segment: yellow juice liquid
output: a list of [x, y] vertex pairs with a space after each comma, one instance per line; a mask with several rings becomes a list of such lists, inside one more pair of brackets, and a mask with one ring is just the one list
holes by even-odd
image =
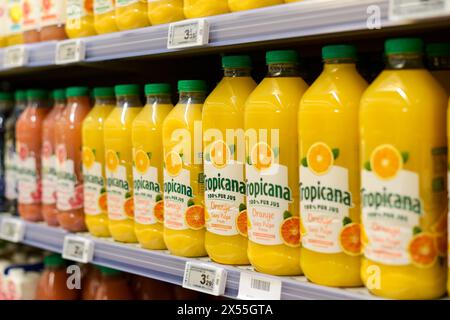
[[115, 107], [114, 98], [102, 97], [98, 97], [94, 106], [83, 122], [82, 129], [83, 157], [84, 197], [85, 222], [89, 232], [93, 235], [99, 237], [110, 237], [107, 207], [106, 181], [104, 136], [103, 129], [106, 118]]
[[[167, 247], [173, 255], [191, 257], [206, 256], [204, 241], [205, 235], [203, 170], [201, 140], [201, 128], [202, 110], [205, 92], [184, 92], [180, 89], [180, 102], [176, 105], [165, 119], [163, 125], [164, 171], [164, 239]], [[191, 93], [194, 99], [187, 98]]]
[[163, 166], [162, 125], [163, 121], [173, 107], [170, 101], [170, 93], [162, 95], [156, 95], [148, 96], [146, 105], [133, 122], [132, 133], [132, 141], [134, 153], [134, 166], [133, 170], [134, 182], [135, 216], [135, 232], [138, 240], [142, 247], [149, 249], [166, 249], [163, 237], [164, 215], [164, 204], [162, 191], [163, 181]]
[[[299, 116], [300, 203], [302, 238], [301, 267], [306, 277], [314, 283], [330, 286], [361, 286], [360, 267], [361, 258], [360, 225], [360, 189], [359, 158], [358, 149], [354, 147], [359, 143], [358, 124], [359, 102], [367, 84], [357, 71], [354, 63], [348, 59], [336, 64], [331, 60], [325, 64], [323, 72], [303, 96], [300, 105]], [[321, 191], [331, 191], [328, 198], [318, 198]], [[331, 46], [323, 49], [334, 50]]]
[[7, 38], [7, 46], [10, 46], [19, 45], [24, 43], [23, 35], [22, 33], [18, 33], [18, 34], [9, 35]]
[[116, 22], [115, 4], [115, 0], [94, 0], [94, 25], [95, 29], [98, 34], [102, 34], [114, 32], [119, 31]]
[[[244, 122], [244, 105], [247, 98], [257, 85], [250, 75], [250, 61], [245, 69], [226, 69], [226, 75], [206, 100], [203, 110], [203, 125], [205, 181], [205, 210], [207, 230], [205, 240], [205, 247], [212, 260], [224, 264], [248, 264], [247, 249], [247, 215], [245, 197], [244, 165], [245, 161]], [[230, 181], [232, 185], [226, 185], [226, 181]], [[233, 135], [227, 137], [227, 131]], [[231, 56], [223, 59], [235, 58]]]
[[284, 3], [284, 1], [282, 0], [228, 0], [228, 4], [231, 11], [233, 12], [237, 11], [248, 10], [263, 7], [275, 5]]
[[195, 18], [206, 17], [221, 14], [228, 13], [229, 11], [228, 4], [228, 0], [184, 0], [184, 14], [186, 18]]
[[126, 30], [146, 27], [150, 25], [148, 19], [147, 6], [147, 2], [144, 0], [116, 0], [116, 23], [119, 30]]
[[[446, 230], [445, 215], [447, 203], [446, 194], [446, 132], [445, 115], [447, 102], [445, 92], [429, 72], [420, 67], [420, 40], [407, 40], [417, 47], [416, 51], [404, 55], [387, 57], [393, 66], [399, 60], [404, 62], [405, 67], [401, 68], [402, 62], [383, 71], [369, 87], [362, 97], [360, 115], [362, 181], [361, 189], [364, 256], [361, 268], [362, 280], [371, 292], [384, 297], [403, 299], [425, 299], [438, 298], [444, 294], [446, 277], [445, 252], [441, 247], [439, 239]], [[400, 45], [402, 40], [396, 39], [386, 43], [387, 48]]]
[[[122, 96], [117, 95], [118, 102], [118, 106], [114, 108], [106, 120], [104, 126], [104, 141], [105, 147], [107, 184], [109, 229], [112, 237], [117, 241], [133, 243], [137, 241], [134, 229], [134, 211], [133, 188], [133, 168], [132, 164], [133, 160], [132, 149], [132, 123], [142, 109], [137, 95], [130, 96], [126, 95]], [[131, 104], [127, 99], [133, 98]]]
[[154, 25], [163, 24], [183, 20], [184, 18], [183, 0], [148, 0], [148, 17], [151, 24]]
[[[247, 141], [246, 164], [248, 228], [249, 241], [248, 246], [248, 256], [251, 263], [258, 271], [274, 275], [301, 275], [300, 255], [299, 204], [298, 173], [297, 116], [300, 99], [308, 86], [294, 69], [296, 58], [296, 54], [290, 51], [286, 54], [276, 51], [275, 56], [281, 64], [269, 62], [269, 73], [275, 75], [266, 77], [257, 87], [248, 98], [245, 105], [245, 128]], [[284, 64], [285, 55], [289, 56], [290, 64]], [[273, 54], [269, 52], [268, 56]]]
[[91, 36], [96, 35], [96, 31], [94, 25], [93, 4], [93, 0], [71, 0], [67, 4], [67, 17], [65, 27], [66, 33], [69, 38], [77, 38]]

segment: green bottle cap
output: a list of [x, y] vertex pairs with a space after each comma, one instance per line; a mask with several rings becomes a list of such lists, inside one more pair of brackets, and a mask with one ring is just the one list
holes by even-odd
[[22, 101], [27, 99], [26, 90], [18, 90], [16, 91], [15, 92], [15, 100], [18, 101]]
[[99, 267], [100, 272], [104, 275], [117, 275], [122, 273], [121, 271], [114, 269], [102, 266]]
[[48, 267], [58, 267], [64, 265], [65, 263], [64, 259], [58, 254], [50, 254], [44, 258], [44, 265]]
[[245, 55], [235, 55], [233, 56], [223, 56], [222, 59], [222, 67], [225, 68], [251, 68], [251, 59], [249, 56]]
[[424, 44], [422, 39], [418, 38], [395, 38], [393, 39], [388, 39], [385, 43], [385, 51], [386, 55], [401, 54], [413, 54], [411, 53], [422, 54], [423, 52]]
[[271, 64], [286, 63], [290, 63], [297, 64], [298, 62], [298, 54], [296, 51], [292, 50], [276, 50], [274, 51], [268, 51], [266, 54], [266, 62], [269, 66]]
[[148, 95], [156, 95], [165, 94], [170, 95], [171, 93], [171, 88], [170, 84], [166, 83], [155, 83], [151, 84], [146, 84], [145, 87], [145, 94]]
[[207, 90], [207, 86], [205, 81], [201, 80], [180, 80], [178, 83], [178, 91], [181, 92], [206, 92]]
[[356, 59], [357, 57], [357, 50], [355, 46], [351, 45], [344, 45], [340, 44], [342, 45], [332, 45], [324, 46], [322, 49], [322, 57], [324, 60], [329, 59]]
[[66, 94], [67, 98], [72, 97], [76, 97], [89, 96], [89, 88], [87, 87], [69, 87], [68, 89], [67, 87]]
[[115, 95], [114, 88], [112, 87], [95, 87], [93, 91], [94, 97], [114, 97]]
[[13, 94], [9, 92], [0, 92], [0, 100], [3, 101], [12, 101], [13, 99]]
[[53, 89], [52, 95], [54, 100], [64, 100], [66, 97], [66, 90], [64, 89], [55, 89], [54, 91]]
[[115, 92], [116, 96], [125, 95], [140, 95], [140, 86], [135, 84], [122, 84], [124, 85], [119, 85], [115, 86]]
[[427, 56], [432, 57], [450, 57], [450, 43], [429, 43], [426, 48]]
[[47, 99], [48, 97], [48, 92], [47, 90], [39, 89], [29, 89], [26, 91], [27, 99], [40, 98]]

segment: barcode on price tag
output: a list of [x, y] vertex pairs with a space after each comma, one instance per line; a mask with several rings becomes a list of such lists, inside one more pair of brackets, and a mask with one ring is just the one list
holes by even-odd
[[226, 270], [222, 268], [207, 264], [199, 262], [190, 262], [190, 261], [186, 263], [184, 276], [183, 283], [183, 287], [193, 290], [217, 296], [224, 294], [226, 282], [227, 274]]
[[168, 41], [167, 45], [168, 49], [176, 49], [181, 48], [201, 46], [205, 45], [209, 43], [209, 26], [208, 22], [204, 19], [197, 19], [195, 20], [187, 20], [170, 24], [169, 26]]
[[240, 278], [238, 295], [237, 298], [244, 300], [281, 300], [281, 289], [282, 285], [281, 280], [275, 278], [267, 277], [252, 273], [242, 272]]
[[24, 237], [25, 233], [25, 226], [24, 222], [19, 219], [15, 218], [6, 217], [1, 220], [0, 231], [0, 238], [13, 242], [17, 243], [22, 241]]
[[389, 7], [389, 20], [417, 19], [431, 17], [435, 16], [439, 16], [450, 12], [450, 0], [390, 0]]
[[74, 261], [85, 263], [91, 262], [93, 257], [94, 249], [94, 244], [91, 240], [84, 238], [72, 235], [68, 235], [64, 238], [63, 249], [63, 258]]
[[85, 59], [85, 42], [81, 39], [77, 39], [73, 40], [69, 40], [59, 41], [56, 46], [55, 61], [56, 64], [64, 64], [73, 63], [81, 61]]
[[11, 68], [22, 67], [26, 65], [28, 61], [28, 55], [25, 46], [11, 46], [13, 47], [9, 47], [5, 48], [4, 55], [4, 60], [3, 67], [6, 68]]

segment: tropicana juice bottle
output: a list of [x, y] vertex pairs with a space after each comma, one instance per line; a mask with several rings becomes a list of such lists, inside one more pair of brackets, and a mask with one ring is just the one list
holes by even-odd
[[359, 129], [358, 120], [360, 99], [367, 86], [366, 81], [358, 74], [355, 63], [357, 53], [355, 46], [345, 45], [331, 45], [323, 48], [322, 55], [324, 62], [324, 71], [302, 97], [298, 118], [299, 122], [300, 203], [302, 249], [300, 263], [305, 276], [312, 282], [328, 286], [345, 287], [362, 285], [360, 274], [361, 251], [360, 230], [360, 178], [358, 146], [359, 142]]
[[360, 118], [361, 148], [361, 191], [364, 256], [361, 269], [362, 279], [371, 292], [384, 297], [406, 299], [428, 299], [440, 297], [444, 294], [446, 285], [445, 247], [446, 215], [446, 169], [447, 165], [446, 132], [446, 120], [447, 94], [430, 73], [423, 66], [423, 41], [415, 38], [402, 38], [386, 40], [385, 49], [388, 66], [368, 88], [361, 99]]
[[133, 168], [132, 163], [133, 159], [132, 144], [132, 123], [142, 109], [142, 105], [140, 99], [140, 85], [117, 85], [115, 89], [117, 104], [106, 120], [104, 126], [104, 138], [107, 185], [107, 194], [109, 229], [112, 237], [118, 241], [132, 243], [137, 242], [134, 226], [133, 174]]
[[56, 123], [60, 120], [62, 113], [66, 106], [66, 94], [64, 89], [57, 89], [52, 92], [54, 102], [53, 107], [43, 122], [42, 135], [42, 149], [41, 153], [42, 173], [42, 213], [46, 223], [51, 226], [58, 226], [59, 224], [57, 217], [58, 213], [56, 206], [57, 175], [56, 170], [56, 154], [55, 150], [56, 144], [56, 138], [55, 134], [56, 130]]
[[114, 32], [119, 31], [116, 21], [115, 4], [115, 0], [94, 0], [94, 26], [97, 34], [102, 34]]
[[147, 5], [146, 1], [138, 0], [117, 0], [115, 4], [116, 10], [116, 23], [119, 30], [126, 30], [146, 27], [150, 25], [148, 20]]
[[206, 97], [206, 82], [199, 80], [184, 80], [178, 82], [178, 90], [181, 96], [178, 103], [164, 120], [163, 127], [164, 171], [164, 239], [167, 247], [174, 255], [192, 257], [205, 256], [206, 252], [204, 244], [205, 233], [204, 206], [204, 190], [201, 133], [202, 108]]
[[227, 13], [229, 12], [228, 4], [228, 0], [184, 0], [184, 14], [187, 19], [205, 17]]
[[450, 95], [450, 43], [432, 43], [427, 45], [426, 52], [427, 50], [428, 66], [429, 68], [434, 77], [435, 77], [444, 88], [447, 92], [448, 95]]
[[107, 207], [106, 179], [105, 166], [104, 125], [106, 119], [115, 106], [115, 100], [114, 89], [111, 87], [98, 87], [94, 89], [95, 104], [93, 108], [83, 121], [82, 128], [83, 162], [84, 192], [84, 204], [85, 222], [89, 232], [93, 235], [99, 237], [110, 237]]
[[178, 21], [184, 19], [183, 0], [148, 0], [148, 17], [151, 24], [154, 25], [163, 24]]
[[91, 36], [96, 35], [96, 31], [94, 26], [93, 7], [93, 0], [66, 0], [66, 21], [65, 30], [69, 38], [75, 38]]
[[18, 157], [17, 166], [18, 188], [18, 210], [21, 217], [26, 220], [31, 221], [43, 221], [41, 206], [42, 187], [41, 180], [41, 157], [40, 157], [42, 145], [42, 124], [44, 119], [49, 111], [48, 94], [47, 90], [35, 89], [31, 89], [27, 91], [27, 99], [28, 103], [27, 108], [23, 111], [18, 120], [16, 126], [16, 145]]
[[147, 84], [145, 87], [145, 93], [147, 97], [147, 102], [145, 106], [135, 119], [132, 126], [132, 141], [134, 156], [133, 166], [135, 214], [134, 218], [135, 222], [135, 230], [137, 238], [142, 247], [149, 249], [166, 249], [163, 237], [164, 218], [163, 181], [163, 163], [162, 126], [165, 118], [173, 108], [171, 100], [171, 88], [169, 84], [161, 83]]
[[208, 97], [205, 102], [202, 115], [205, 181], [205, 218], [207, 230], [205, 238], [205, 247], [211, 259], [217, 262], [227, 264], [249, 264], [247, 253], [247, 215], [245, 197], [245, 188], [244, 169], [245, 159], [244, 120], [244, 105], [247, 98], [257, 85], [251, 77], [251, 61], [249, 56], [223, 56], [222, 63], [225, 75], [222, 80]]
[[248, 231], [249, 242], [248, 247], [248, 254], [251, 264], [260, 272], [276, 275], [301, 275], [300, 259], [299, 200], [298, 177], [297, 115], [300, 100], [308, 86], [299, 75], [298, 68], [298, 57], [295, 51], [285, 50], [267, 52], [266, 59], [268, 66], [268, 75], [257, 87], [248, 98], [245, 105], [246, 161]]

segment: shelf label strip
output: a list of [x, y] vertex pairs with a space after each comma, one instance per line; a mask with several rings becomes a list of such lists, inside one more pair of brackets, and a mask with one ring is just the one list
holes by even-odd
[[185, 268], [183, 283], [183, 287], [186, 288], [197, 291], [217, 296], [224, 294], [226, 285], [227, 273], [225, 269], [212, 265], [206, 263], [187, 261]]

